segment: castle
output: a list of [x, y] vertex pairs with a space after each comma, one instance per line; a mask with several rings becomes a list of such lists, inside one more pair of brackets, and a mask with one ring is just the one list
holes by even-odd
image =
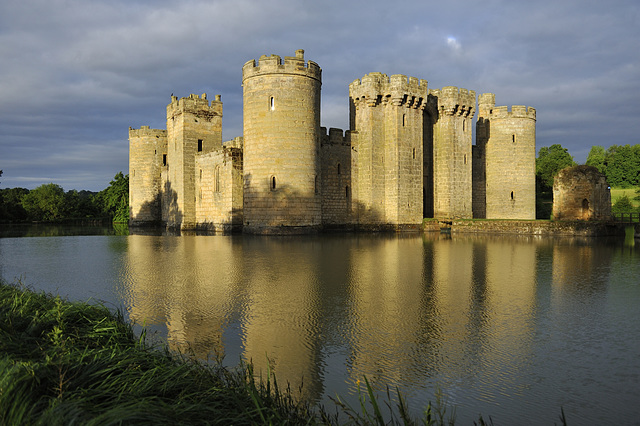
[[301, 233], [327, 229], [418, 229], [425, 218], [451, 219], [464, 218], [535, 219], [535, 136], [536, 110], [528, 106], [496, 107], [493, 93], [479, 95], [475, 146], [472, 140], [472, 128], [476, 107], [476, 92], [452, 87], [428, 90], [427, 81], [401, 75], [369, 74], [349, 84], [349, 131], [320, 127], [321, 68], [313, 61], [305, 62], [303, 50], [298, 50], [293, 57], [266, 56], [245, 63], [242, 70], [243, 104], [243, 136], [222, 142], [222, 103], [219, 94], [210, 102], [205, 94], [180, 98], [173, 96], [167, 108], [167, 129], [129, 128], [130, 225], [162, 224], [170, 228], [258, 233]]

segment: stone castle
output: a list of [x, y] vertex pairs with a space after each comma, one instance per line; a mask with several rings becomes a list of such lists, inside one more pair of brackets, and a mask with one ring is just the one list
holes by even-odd
[[472, 140], [472, 128], [476, 107], [476, 92], [449, 86], [436, 90], [427, 88], [427, 81], [401, 75], [369, 74], [349, 85], [349, 131], [320, 127], [321, 68], [313, 61], [305, 62], [303, 50], [297, 50], [294, 57], [262, 56], [259, 61], [249, 60], [242, 69], [243, 105], [243, 136], [222, 142], [222, 103], [219, 94], [210, 102], [205, 94], [180, 98], [173, 96], [167, 108], [167, 129], [129, 128], [130, 225], [162, 224], [170, 228], [258, 233], [295, 233], [329, 229], [393, 229], [420, 228], [424, 218], [452, 219], [463, 218], [535, 219], [535, 108], [495, 106], [495, 96], [490, 93], [479, 95], [475, 146]]

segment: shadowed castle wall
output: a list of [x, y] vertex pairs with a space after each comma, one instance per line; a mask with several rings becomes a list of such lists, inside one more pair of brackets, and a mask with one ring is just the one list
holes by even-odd
[[554, 177], [553, 194], [553, 216], [555, 220], [609, 220], [611, 216], [611, 202], [610, 189], [605, 176], [592, 166], [581, 165], [563, 169]]
[[351, 202], [352, 198], [351, 179], [351, 154], [350, 131], [343, 134], [342, 130], [331, 128], [328, 132], [324, 126], [321, 130], [321, 177], [322, 199], [322, 223], [327, 226], [336, 225], [345, 225], [351, 223]]
[[163, 167], [163, 159], [166, 160], [167, 146], [167, 130], [151, 129], [147, 126], [143, 126], [139, 129], [129, 128], [129, 175], [130, 189], [129, 194], [130, 220], [133, 225], [141, 225], [159, 223], [161, 218], [161, 203], [160, 199], [162, 188], [161, 174]]
[[319, 228], [321, 224], [320, 151], [320, 100], [321, 70], [317, 64], [311, 61], [304, 63], [304, 50], [298, 50], [295, 57], [285, 57], [284, 63], [278, 55], [262, 56], [259, 61], [249, 60], [243, 68], [244, 178], [244, 228], [246, 232], [270, 232], [274, 229], [286, 227], [293, 232], [307, 228]]

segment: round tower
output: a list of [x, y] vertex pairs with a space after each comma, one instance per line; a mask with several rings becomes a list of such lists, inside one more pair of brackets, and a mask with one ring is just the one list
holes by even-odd
[[486, 219], [535, 219], [535, 168], [536, 110], [531, 107], [516, 105], [511, 107], [503, 106], [495, 106], [495, 97], [491, 94], [480, 95], [479, 122], [483, 122], [483, 128], [478, 127], [477, 137], [484, 150], [486, 193]]
[[272, 233], [309, 232], [319, 228], [321, 224], [320, 149], [320, 106], [321, 68], [312, 61], [304, 62], [304, 50], [297, 50], [294, 57], [285, 57], [283, 62], [277, 55], [262, 56], [257, 63], [252, 59], [243, 66], [243, 120], [244, 132], [243, 172], [244, 178], [244, 231], [252, 233]]

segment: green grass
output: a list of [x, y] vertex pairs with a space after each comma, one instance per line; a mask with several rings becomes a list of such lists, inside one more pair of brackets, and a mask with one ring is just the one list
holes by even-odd
[[640, 201], [634, 199], [636, 196], [636, 190], [640, 188], [640, 187], [626, 188], [620, 188], [612, 187], [610, 193], [611, 191], [611, 199], [612, 205], [621, 197], [625, 195], [628, 196], [632, 203], [636, 207], [640, 207]]

